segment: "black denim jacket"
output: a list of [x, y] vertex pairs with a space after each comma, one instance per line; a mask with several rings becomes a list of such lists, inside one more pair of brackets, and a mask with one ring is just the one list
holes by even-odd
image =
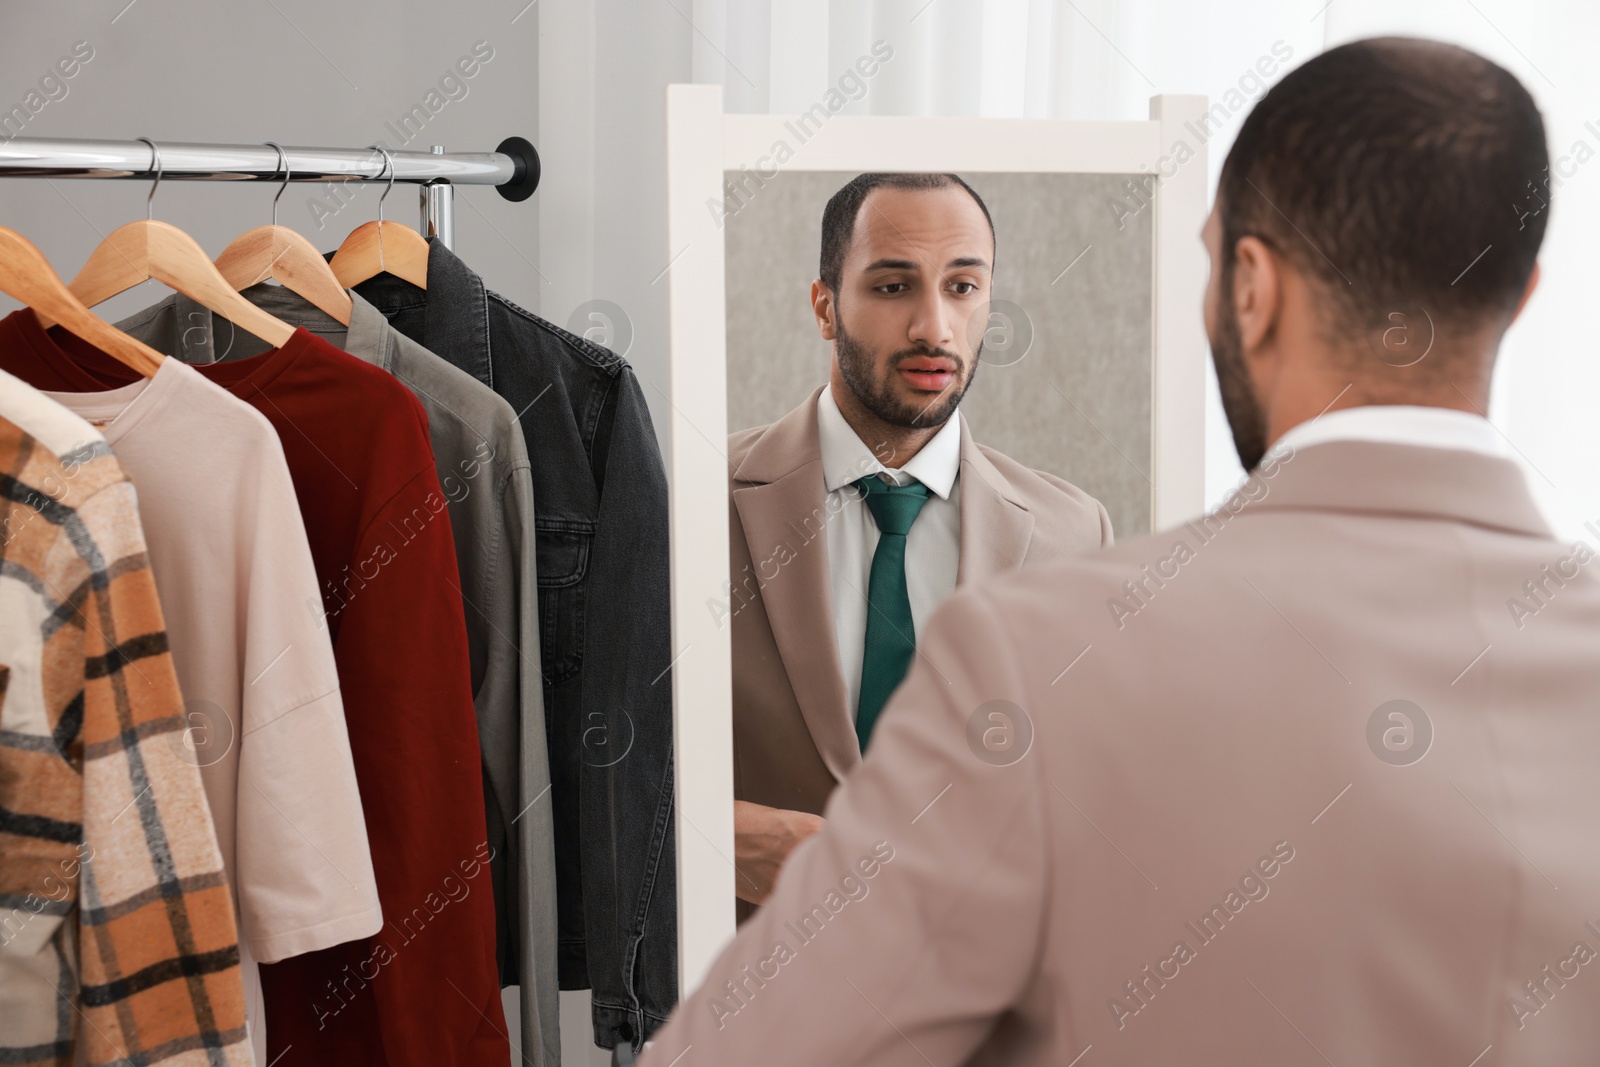
[[[533, 470], [539, 605], [558, 885], [559, 982], [562, 989], [592, 988], [595, 1041], [603, 1047], [642, 1042], [660, 1026], [677, 1000], [676, 918], [667, 493], [664, 468], [640, 385], [623, 358], [527, 312], [484, 287], [481, 279], [446, 247], [431, 238], [426, 291], [385, 273], [356, 287], [397, 329], [493, 388], [518, 412]], [[501, 943], [502, 984], [517, 982], [516, 953]]]

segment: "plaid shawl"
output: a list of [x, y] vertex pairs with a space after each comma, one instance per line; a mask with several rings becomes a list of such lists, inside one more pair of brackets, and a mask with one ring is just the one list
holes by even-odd
[[250, 1064], [233, 906], [199, 772], [186, 741], [182, 706], [136, 508], [134, 488], [93, 428], [8, 376], [0, 377], [0, 409], [29, 428], [0, 417], [0, 1064], [69, 1065], [78, 1041], [89, 1064]]

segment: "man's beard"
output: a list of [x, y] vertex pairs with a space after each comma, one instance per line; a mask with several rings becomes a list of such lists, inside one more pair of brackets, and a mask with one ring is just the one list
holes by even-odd
[[841, 319], [837, 324], [835, 346], [841, 378], [860, 404], [875, 417], [888, 424], [909, 429], [937, 428], [947, 422], [974, 381], [982, 347], [981, 341], [972, 357], [970, 373], [958, 388], [953, 385], [939, 394], [929, 403], [909, 403], [896, 396], [892, 383], [895, 367], [905, 360], [919, 356], [948, 358], [957, 365], [957, 376], [968, 366], [967, 361], [942, 348], [914, 348], [895, 353], [888, 361], [882, 379], [875, 379], [876, 355], [848, 333]]
[[[1216, 371], [1222, 403], [1240, 461], [1247, 473], [1253, 471], [1263, 458], [1267, 447], [1265, 421], [1259, 401], [1254, 392], [1242, 352], [1242, 344], [1236, 311], [1225, 295], [1217, 316], [1217, 336], [1208, 338]], [[1221, 291], [1225, 294], [1231, 290], [1232, 273], [1229, 269], [1222, 277]]]

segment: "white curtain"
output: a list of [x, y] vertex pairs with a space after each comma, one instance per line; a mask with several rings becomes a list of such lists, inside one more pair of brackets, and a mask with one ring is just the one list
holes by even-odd
[[1235, 0], [1230, 4], [1201, 5], [1159, 0], [695, 0], [694, 80], [723, 84], [727, 111], [790, 112], [810, 107], [878, 39], [892, 44], [896, 57], [847, 110], [859, 114], [911, 114], [1102, 119], [1147, 117], [1147, 97], [1182, 82], [1192, 87], [1230, 71], [1229, 55], [1247, 53], [1247, 64], [1279, 38], [1304, 55], [1321, 46], [1321, 21], [1305, 19], [1280, 0]]
[[[546, 204], [541, 244], [559, 258], [568, 256], [559, 234], [603, 233], [612, 195], [662, 199], [659, 126], [662, 87], [672, 79], [720, 83], [728, 111], [796, 113], [811, 107], [880, 39], [895, 52], [845, 110], [862, 114], [922, 114], [1142, 120], [1149, 96], [1164, 92], [1259, 95], [1271, 81], [1327, 47], [1366, 36], [1404, 33], [1454, 41], [1493, 58], [1523, 79], [1545, 114], [1556, 175], [1541, 287], [1504, 345], [1490, 415], [1528, 470], [1530, 481], [1559, 532], [1577, 537], [1585, 520], [1600, 522], [1600, 479], [1588, 474], [1600, 449], [1600, 421], [1590, 411], [1600, 393], [1600, 359], [1585, 308], [1600, 283], [1600, 267], [1586, 238], [1600, 229], [1600, 102], [1600, 68], [1590, 53], [1600, 37], [1600, 3], [1588, 0], [1068, 0], [542, 0], [541, 31], [550, 48], [541, 52], [541, 143], [555, 167], [577, 167], [567, 178], [583, 205]], [[574, 304], [606, 276], [633, 288], [635, 345], [666, 333], [660, 284], [649, 281], [670, 259], [663, 235], [632, 229], [618, 245], [572, 250], [567, 262], [587, 264], [587, 273], [563, 282]], [[1215, 502], [1241, 475], [1213, 385], [1208, 408], [1207, 500]], [[620, 136], [638, 138], [625, 182], [593, 163], [620, 133], [602, 123], [575, 130], [584, 117], [603, 121], [609, 106], [624, 124]], [[559, 157], [542, 124], [554, 107], [589, 161]], [[612, 17], [612, 39], [591, 31], [586, 49], [549, 35], [547, 25], [604, 26]], [[651, 343], [631, 355], [648, 381], [664, 381], [664, 346]], [[1244, 113], [1210, 141], [1212, 184]], [[1252, 72], [1275, 49], [1292, 57], [1265, 80]], [[631, 208], [630, 220], [655, 224], [661, 212]]]

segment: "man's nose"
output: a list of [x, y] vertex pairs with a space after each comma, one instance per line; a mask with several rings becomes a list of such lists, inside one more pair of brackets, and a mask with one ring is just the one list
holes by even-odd
[[955, 338], [954, 332], [955, 328], [954, 316], [943, 297], [942, 290], [935, 289], [922, 294], [916, 302], [915, 312], [908, 326], [908, 340], [929, 349], [949, 349]]

